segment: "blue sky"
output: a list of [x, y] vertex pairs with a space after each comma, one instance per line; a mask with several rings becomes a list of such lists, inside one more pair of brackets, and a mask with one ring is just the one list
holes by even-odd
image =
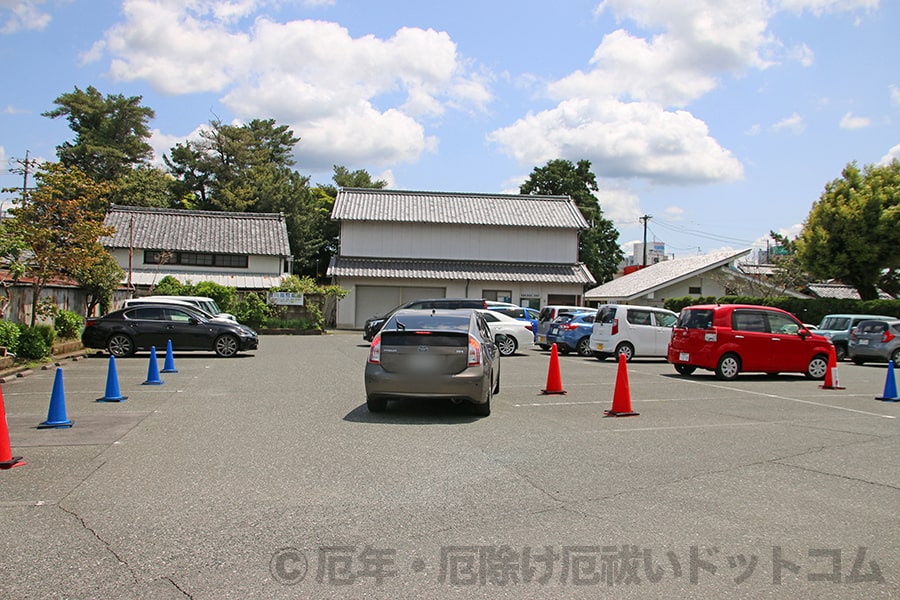
[[8, 172], [28, 151], [32, 158], [54, 160], [56, 146], [74, 137], [65, 120], [42, 117], [59, 95], [92, 85], [102, 93], [138, 96], [157, 114], [151, 125], [157, 158], [216, 118], [237, 123], [265, 117], [290, 126], [301, 140], [296, 149], [296, 169], [316, 183], [330, 183], [332, 164], [365, 170], [397, 189], [514, 193], [533, 169], [554, 158], [589, 159], [600, 184], [599, 203], [626, 245], [642, 238], [641, 215], [650, 214], [648, 239], [665, 242], [669, 254], [681, 256], [720, 249], [764, 246], [770, 230], [796, 236], [813, 203], [849, 161], [872, 165], [900, 156], [900, 35], [900, 2], [880, 0], [565, 0], [553, 3], [525, 0], [431, 2], [397, 0], [0, 0], [0, 47], [3, 90], [0, 94], [0, 187], [21, 185], [21, 177]]

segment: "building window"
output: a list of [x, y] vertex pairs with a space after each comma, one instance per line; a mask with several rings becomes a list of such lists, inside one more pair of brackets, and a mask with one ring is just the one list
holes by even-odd
[[689, 287], [689, 294], [694, 295], [701, 295], [702, 293], [702, 288], [699, 286], [693, 286]]
[[144, 250], [144, 264], [150, 264], [196, 266], [211, 266], [225, 268], [239, 268], [246, 269], [249, 265], [249, 257], [244, 255], [219, 254], [190, 252], [173, 252], [158, 250]]
[[491, 301], [497, 301], [502, 302], [511, 303], [512, 294], [511, 290], [483, 290], [482, 295], [483, 299]]

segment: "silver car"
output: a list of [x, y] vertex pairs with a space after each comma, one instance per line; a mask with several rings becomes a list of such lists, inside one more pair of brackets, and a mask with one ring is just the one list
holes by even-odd
[[399, 310], [392, 315], [373, 339], [365, 368], [365, 384], [368, 409], [372, 412], [383, 411], [389, 398], [409, 398], [447, 399], [471, 402], [475, 416], [489, 416], [492, 396], [500, 390], [500, 353], [484, 317], [475, 310], [465, 309], [442, 310], [435, 309], [430, 311], [416, 310]]
[[891, 360], [897, 365], [900, 360], [900, 320], [890, 319], [892, 320], [868, 320], [860, 322], [851, 332], [848, 347], [848, 352], [852, 361], [859, 365], [869, 362], [886, 362]]

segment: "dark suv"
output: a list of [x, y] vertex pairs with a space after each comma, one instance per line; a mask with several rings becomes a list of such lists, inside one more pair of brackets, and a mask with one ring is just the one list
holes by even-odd
[[370, 343], [387, 320], [397, 311], [401, 309], [427, 310], [430, 309], [459, 309], [463, 308], [474, 309], [488, 309], [487, 302], [483, 299], [461, 298], [436, 298], [432, 299], [422, 299], [414, 300], [398, 306], [392, 309], [384, 315], [370, 318], [365, 322], [363, 338]]

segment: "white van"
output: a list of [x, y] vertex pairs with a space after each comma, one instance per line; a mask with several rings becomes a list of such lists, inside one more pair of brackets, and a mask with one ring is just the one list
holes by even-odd
[[199, 309], [213, 318], [227, 320], [236, 322], [236, 318], [231, 314], [222, 312], [214, 299], [208, 297], [190, 296], [171, 296], [159, 295], [157, 296], [148, 296], [130, 299], [125, 301], [125, 306], [132, 306], [136, 304], [147, 303], [161, 303], [186, 304]]
[[673, 327], [677, 321], [678, 314], [665, 309], [642, 306], [606, 304], [599, 307], [593, 324], [590, 345], [593, 355], [601, 361], [613, 356], [623, 354], [629, 362], [634, 356], [666, 358]]

